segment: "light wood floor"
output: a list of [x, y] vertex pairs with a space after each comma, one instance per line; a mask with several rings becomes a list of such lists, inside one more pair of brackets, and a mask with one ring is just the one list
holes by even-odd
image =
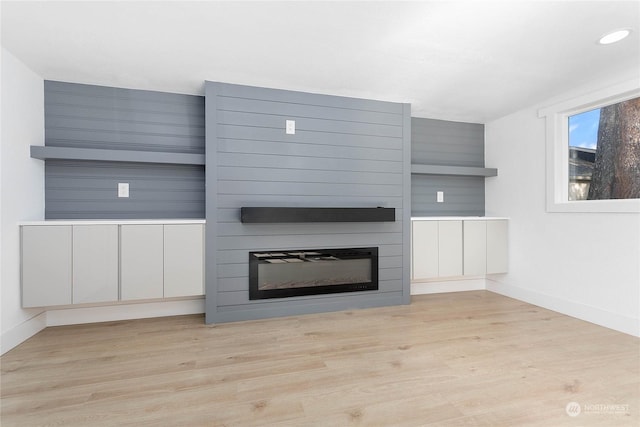
[[[2, 356], [2, 427], [51, 425], [62, 426], [522, 426], [640, 426], [640, 341], [636, 338], [485, 291], [415, 296], [412, 305], [206, 326], [201, 315], [49, 328]], [[572, 418], [565, 410], [574, 401], [582, 413]]]

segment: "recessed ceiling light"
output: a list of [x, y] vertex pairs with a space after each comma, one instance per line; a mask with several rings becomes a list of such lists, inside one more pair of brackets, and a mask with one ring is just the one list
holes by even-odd
[[631, 29], [620, 29], [608, 33], [602, 36], [599, 40], [599, 44], [605, 45], [614, 43], [619, 41], [627, 37], [631, 33]]

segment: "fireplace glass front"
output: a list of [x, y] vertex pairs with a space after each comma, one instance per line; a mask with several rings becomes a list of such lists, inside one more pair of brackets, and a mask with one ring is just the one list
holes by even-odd
[[270, 298], [278, 298], [318, 294], [378, 290], [378, 247], [368, 247], [366, 248], [315, 249], [249, 252], [249, 291], [251, 300]]

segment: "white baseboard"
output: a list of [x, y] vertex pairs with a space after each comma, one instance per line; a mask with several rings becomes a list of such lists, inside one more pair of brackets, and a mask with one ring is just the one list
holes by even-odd
[[[4, 354], [48, 326], [55, 326], [147, 318], [205, 313], [205, 302], [203, 296], [189, 299], [112, 305], [108, 306], [79, 307], [50, 310], [39, 314], [8, 331], [2, 334], [0, 341], [0, 354]], [[487, 290], [525, 302], [631, 335], [640, 337], [640, 321], [626, 316], [524, 289], [483, 278], [473, 278], [431, 282], [411, 282], [411, 295], [415, 295], [478, 290]]]
[[552, 296], [535, 292], [525, 289], [487, 279], [487, 290], [528, 303], [598, 325], [634, 336], [640, 337], [640, 320], [607, 311], [594, 307], [562, 299]]
[[0, 340], [0, 354], [3, 354], [25, 341], [47, 327], [47, 315], [46, 311], [39, 314], [15, 327], [3, 333]]
[[166, 301], [148, 302], [144, 302], [103, 306], [83, 307], [78, 307], [59, 309], [50, 309], [47, 313], [47, 326], [56, 326], [126, 320], [205, 313], [205, 302], [203, 297], [194, 297], [196, 298]]
[[465, 279], [457, 279], [426, 282], [411, 282], [411, 295], [416, 295], [440, 293], [455, 292], [478, 290], [482, 290], [486, 289], [486, 280], [483, 278], [469, 278]]
[[49, 309], [2, 334], [0, 342], [0, 355], [5, 353], [49, 326], [56, 326], [136, 319], [194, 314], [200, 314], [205, 312], [205, 302], [204, 297], [195, 297], [193, 298], [166, 301], [146, 302], [100, 306], [67, 307], [59, 309]]

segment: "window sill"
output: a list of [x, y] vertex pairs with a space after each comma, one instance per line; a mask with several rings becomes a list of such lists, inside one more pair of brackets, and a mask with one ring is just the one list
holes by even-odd
[[560, 213], [564, 212], [569, 213], [640, 213], [640, 199], [621, 199], [617, 200], [586, 200], [566, 202], [552, 202], [547, 204], [547, 212], [556, 212]]

